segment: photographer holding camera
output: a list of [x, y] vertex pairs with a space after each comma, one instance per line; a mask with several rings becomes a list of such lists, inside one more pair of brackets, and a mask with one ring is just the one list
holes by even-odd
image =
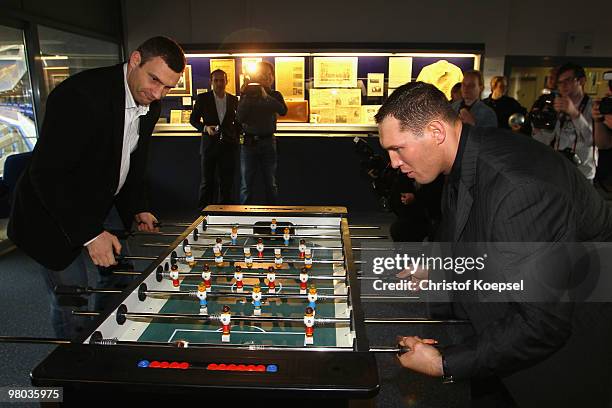
[[530, 118], [533, 129], [532, 135], [536, 140], [549, 145], [572, 161], [587, 179], [592, 181], [595, 177], [598, 154], [597, 148], [594, 144], [592, 122], [592, 101], [584, 92], [583, 88], [586, 80], [585, 72], [583, 68], [570, 62], [560, 67], [558, 73], [558, 93], [552, 92], [541, 109], [530, 112]]
[[593, 110], [592, 115], [594, 122], [594, 138], [596, 146], [600, 149], [612, 149], [612, 71], [604, 73], [603, 79], [608, 81], [608, 91], [606, 96], [600, 100], [596, 100], [593, 104]]
[[274, 68], [271, 63], [263, 61], [257, 63], [257, 71], [241, 91], [242, 95], [238, 105], [236, 120], [242, 124], [244, 132], [244, 142], [241, 148], [241, 169], [242, 181], [240, 197], [241, 204], [254, 204], [255, 181], [257, 173], [262, 172], [266, 200], [265, 204], [276, 205], [278, 200], [278, 188], [276, 180], [277, 158], [276, 140], [275, 136], [277, 115], [285, 116], [287, 112], [287, 107], [280, 92], [271, 89], [274, 79]]

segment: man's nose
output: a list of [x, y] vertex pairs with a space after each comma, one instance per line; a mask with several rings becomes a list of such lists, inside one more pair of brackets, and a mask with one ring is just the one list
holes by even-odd
[[400, 158], [398, 154], [394, 152], [389, 152], [389, 156], [392, 168], [397, 169], [401, 164], [402, 163]]

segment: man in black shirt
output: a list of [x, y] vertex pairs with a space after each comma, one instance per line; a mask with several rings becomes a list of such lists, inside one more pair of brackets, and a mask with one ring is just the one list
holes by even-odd
[[513, 98], [506, 95], [507, 87], [507, 82], [504, 76], [494, 76], [491, 80], [491, 95], [482, 101], [493, 109], [497, 116], [499, 128], [510, 129], [508, 121], [509, 118], [512, 114], [519, 113], [526, 115], [527, 112], [525, 108], [520, 105], [520, 103]]

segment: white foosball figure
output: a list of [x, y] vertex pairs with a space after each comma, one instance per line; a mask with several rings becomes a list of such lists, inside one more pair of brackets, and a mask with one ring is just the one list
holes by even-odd
[[311, 285], [307, 295], [307, 298], [309, 302], [308, 307], [312, 308], [314, 314], [315, 312], [316, 314], [316, 302], [318, 299], [317, 289], [316, 289], [315, 285]]
[[222, 342], [229, 342], [230, 340], [230, 332], [231, 318], [231, 314], [229, 306], [225, 305], [224, 305], [220, 316], [220, 320], [222, 324]]
[[261, 309], [262, 301], [261, 303], [262, 296], [261, 289], [259, 285], [260, 284], [257, 284], [253, 286], [252, 293], [251, 293], [253, 304], [254, 309], [253, 313], [256, 317], [261, 315]]
[[180, 284], [179, 279], [179, 274], [178, 267], [175, 263], [175, 265], [172, 265], [169, 275], [172, 281], [173, 286], [175, 287], [179, 287]]
[[185, 261], [188, 265], [190, 268], [194, 267], [196, 263], [195, 260], [194, 256], [192, 252], [191, 248], [192, 247], [188, 244], [184, 246], [185, 256]]
[[236, 292], [242, 293], [243, 291], [243, 275], [241, 266], [237, 265], [235, 268], [234, 277], [236, 281]]
[[247, 268], [252, 268], [253, 264], [253, 259], [251, 254], [251, 250], [249, 247], [245, 247], [244, 249], [245, 261]]
[[304, 317], [305, 331], [305, 338], [304, 345], [312, 345], [314, 342], [314, 326], [315, 320], [314, 315], [314, 311], [311, 307], [307, 307], [305, 313]]
[[238, 228], [237, 226], [233, 226], [230, 233], [231, 241], [232, 245], [236, 245], [237, 243], [238, 232]]
[[283, 261], [281, 250], [280, 248], [276, 248], [274, 249], [275, 257], [275, 267], [276, 269], [280, 269], [282, 267]]
[[211, 276], [211, 272], [208, 265], [204, 264], [203, 268], [202, 277], [207, 292], [210, 292], [212, 283]]
[[223, 264], [223, 257], [221, 253], [218, 249], [219, 248], [214, 248], [214, 250], [215, 262], [216, 266], [221, 267]]
[[312, 253], [311, 248], [306, 248], [304, 254], [304, 264], [307, 269], [313, 268], [312, 267], [313, 261], [312, 257]]
[[276, 234], [277, 226], [277, 220], [273, 218], [271, 221], [270, 228], [271, 235], [275, 235]]
[[275, 271], [274, 267], [269, 266], [267, 274], [266, 276], [268, 280], [268, 293], [274, 294], [276, 291], [275, 275]]
[[216, 238], [216, 240], [213, 249], [214, 252], [217, 252], [221, 253], [223, 249], [222, 240], [221, 238]]
[[299, 255], [300, 258], [304, 258], [305, 254], [306, 246], [305, 240], [304, 239], [300, 239], [298, 247]]
[[208, 315], [207, 302], [207, 289], [205, 284], [201, 282], [198, 286], [198, 289], [196, 295], [199, 300], [200, 304], [200, 314]]
[[304, 267], [301, 271], [299, 275], [300, 285], [299, 283], [300, 290], [300, 294], [306, 294], [307, 292], [307, 285], [309, 278], [308, 270]]
[[256, 248], [258, 252], [258, 255], [260, 258], [263, 257], [264, 248], [263, 239], [259, 237], [256, 246]]
[[287, 227], [285, 227], [283, 231], [283, 235], [284, 243], [285, 246], [288, 246], [290, 241], [290, 229]]

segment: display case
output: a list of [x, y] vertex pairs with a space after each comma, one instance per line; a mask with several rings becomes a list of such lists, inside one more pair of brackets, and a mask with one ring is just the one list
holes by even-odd
[[[374, 116], [389, 95], [402, 84], [417, 80], [432, 83], [450, 97], [450, 88], [462, 79], [464, 70], [480, 69], [482, 48], [476, 45], [463, 46], [460, 50], [449, 50], [445, 47], [424, 52], [413, 51], [409, 47], [376, 45], [365, 48], [360, 52], [350, 48], [329, 50], [314, 46], [310, 49], [306, 46], [295, 49], [260, 48], [252, 52], [226, 46], [223, 52], [196, 51], [204, 48], [186, 46], [189, 78], [180, 81], [181, 88], [170, 92], [163, 102], [160, 124], [169, 123], [155, 129], [164, 135], [198, 135], [189, 124], [189, 114], [197, 95], [210, 90], [210, 73], [216, 69], [223, 69], [228, 75], [227, 92], [240, 96], [240, 88], [253, 72], [258, 61], [270, 62], [275, 68], [275, 82], [273, 87], [282, 94], [288, 106], [288, 114], [278, 118], [278, 134], [313, 133], [351, 133], [348, 128], [359, 132], [376, 132]], [[184, 89], [187, 84], [192, 89]]]

